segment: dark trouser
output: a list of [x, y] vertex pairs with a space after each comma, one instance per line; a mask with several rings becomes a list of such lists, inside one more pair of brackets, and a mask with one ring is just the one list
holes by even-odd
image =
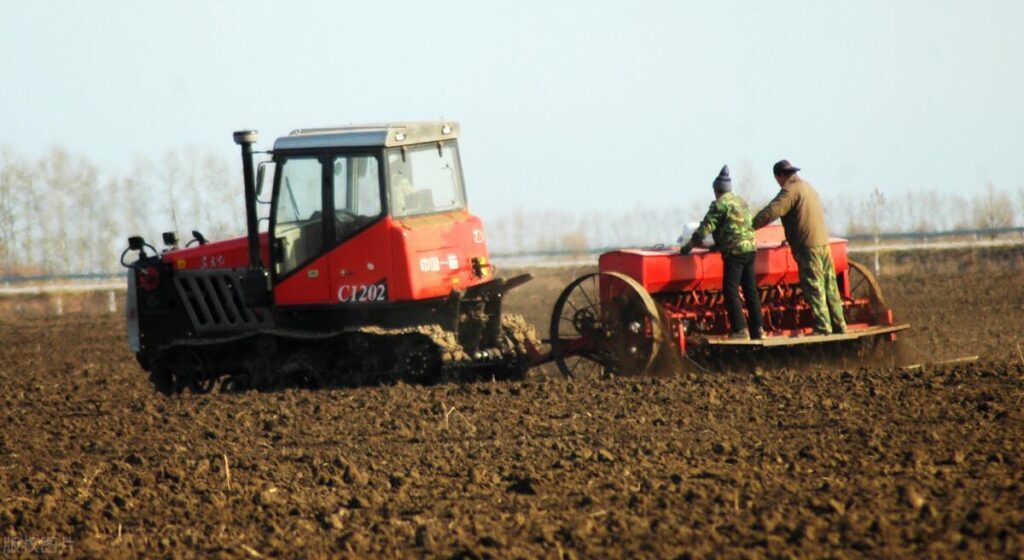
[[739, 288], [742, 287], [747, 311], [749, 315], [749, 331], [752, 335], [763, 329], [763, 318], [760, 297], [757, 287], [754, 266], [756, 252], [751, 252], [735, 255], [723, 256], [724, 268], [723, 291], [728, 312], [731, 332], [738, 332], [748, 329], [748, 324], [744, 317], [742, 304], [739, 295]]

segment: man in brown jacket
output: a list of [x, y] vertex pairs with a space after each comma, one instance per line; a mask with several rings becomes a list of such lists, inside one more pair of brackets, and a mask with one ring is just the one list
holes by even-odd
[[774, 165], [773, 172], [781, 189], [774, 199], [753, 218], [753, 228], [758, 229], [781, 217], [786, 237], [798, 266], [804, 296], [813, 313], [815, 322], [814, 334], [846, 333], [846, 328], [842, 300], [839, 294], [823, 211], [818, 194], [812, 186], [797, 175], [798, 169], [787, 160], [781, 160]]

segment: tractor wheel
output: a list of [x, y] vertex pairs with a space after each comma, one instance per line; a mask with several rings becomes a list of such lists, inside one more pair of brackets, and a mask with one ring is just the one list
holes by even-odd
[[440, 381], [441, 375], [441, 361], [438, 348], [429, 338], [417, 335], [405, 336], [399, 344], [398, 357], [393, 375], [394, 379], [402, 379], [411, 384], [431, 384]]
[[868, 299], [871, 305], [872, 312], [876, 314], [883, 312], [888, 308], [877, 280], [866, 265], [852, 260], [848, 260], [849, 268], [849, 275], [851, 288], [850, 292], [852, 299]]
[[193, 394], [207, 394], [215, 388], [217, 381], [216, 377], [212, 375], [208, 360], [202, 350], [186, 348], [177, 348], [172, 355], [172, 363], [174, 364], [176, 389], [179, 393], [188, 388]]
[[170, 367], [159, 360], [155, 360], [151, 367], [149, 375], [149, 379], [151, 383], [156, 391], [167, 396], [175, 395], [176, 391], [173, 372]]
[[647, 373], [657, 357], [662, 337], [662, 329], [656, 304], [642, 286], [627, 276], [612, 272], [599, 272], [581, 276], [567, 286], [556, 302], [551, 319], [550, 340], [552, 357], [561, 372], [568, 377], [595, 375], [603, 372], [624, 375], [641, 375]]

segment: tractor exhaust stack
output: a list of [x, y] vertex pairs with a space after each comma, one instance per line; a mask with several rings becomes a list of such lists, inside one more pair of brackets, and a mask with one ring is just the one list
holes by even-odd
[[243, 166], [244, 186], [248, 238], [249, 260], [249, 267], [251, 271], [258, 271], [263, 270], [260, 254], [257, 207], [257, 200], [252, 152], [252, 146], [258, 139], [258, 132], [253, 130], [235, 131], [233, 135], [235, 143], [241, 146], [241, 154]]

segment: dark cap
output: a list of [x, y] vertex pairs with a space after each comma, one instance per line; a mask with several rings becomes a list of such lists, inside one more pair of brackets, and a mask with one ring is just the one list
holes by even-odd
[[787, 176], [800, 171], [800, 168], [794, 167], [788, 160], [784, 159], [779, 161], [774, 165], [773, 169], [774, 175], [779, 176]]
[[732, 183], [730, 175], [730, 171], [728, 165], [725, 165], [713, 182], [713, 187], [716, 192], [730, 192], [732, 189]]

